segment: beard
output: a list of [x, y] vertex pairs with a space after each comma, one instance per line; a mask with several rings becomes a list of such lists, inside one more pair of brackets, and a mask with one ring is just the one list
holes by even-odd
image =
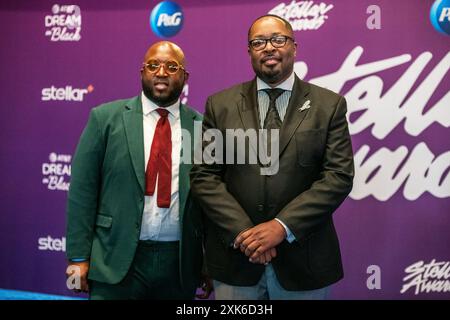
[[148, 84], [143, 78], [141, 81], [142, 85], [142, 89], [145, 96], [150, 100], [156, 104], [161, 107], [166, 107], [171, 105], [177, 101], [181, 94], [183, 89], [184, 84], [182, 82], [181, 84], [177, 83], [173, 83], [169, 86], [165, 92], [160, 92], [156, 90], [153, 86]]
[[255, 71], [256, 75], [262, 80], [267, 83], [275, 83], [279, 81], [282, 77], [282, 74], [280, 70], [276, 70], [275, 68], [271, 68], [273, 69], [259, 70]]
[[[262, 80], [266, 83], [271, 84], [278, 84], [282, 82], [289, 77], [289, 75], [293, 72], [294, 66], [294, 54], [286, 54], [282, 55], [278, 54], [268, 54], [266, 55], [259, 55], [252, 56], [251, 63], [252, 61], [252, 67], [256, 75]], [[272, 58], [275, 59], [279, 62], [276, 64], [270, 65], [266, 65], [265, 61]]]
[[270, 84], [279, 82], [283, 77], [283, 73], [280, 67], [280, 66], [269, 67], [261, 66], [257, 66], [253, 65], [253, 69], [255, 73], [259, 78], [265, 82]]

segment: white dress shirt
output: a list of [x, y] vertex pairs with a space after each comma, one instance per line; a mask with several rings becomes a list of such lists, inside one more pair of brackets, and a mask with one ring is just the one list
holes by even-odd
[[[157, 206], [157, 200], [158, 186], [157, 181], [154, 196], [145, 196], [144, 211], [143, 211], [140, 240], [169, 241], [175, 241], [180, 240], [179, 207], [179, 172], [181, 145], [180, 101], [180, 100], [165, 109], [169, 111], [168, 117], [171, 129], [172, 146], [171, 201], [169, 208], [161, 208]], [[150, 100], [142, 92], [141, 96], [143, 112], [143, 126], [144, 140], [145, 170], [147, 165], [150, 155], [152, 142], [157, 123], [160, 117], [156, 110], [160, 107]]]

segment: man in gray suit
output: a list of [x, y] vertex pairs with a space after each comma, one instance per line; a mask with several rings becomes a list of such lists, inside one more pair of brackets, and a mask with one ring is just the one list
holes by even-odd
[[[225, 163], [202, 164], [194, 166], [191, 172], [191, 189], [204, 211], [206, 261], [209, 274], [214, 280], [216, 299], [326, 299], [329, 286], [344, 277], [338, 240], [332, 217], [333, 213], [351, 191], [354, 172], [352, 147], [346, 117], [346, 101], [342, 96], [299, 79], [293, 71], [297, 47], [292, 28], [288, 22], [278, 16], [266, 15], [255, 20], [248, 32], [248, 50], [256, 78], [208, 97], [202, 130], [217, 129], [225, 135], [227, 129], [255, 130], [264, 129], [279, 133], [279, 149], [276, 174], [261, 174], [262, 163], [231, 164]], [[249, 159], [250, 150], [246, 150], [245, 159]]]

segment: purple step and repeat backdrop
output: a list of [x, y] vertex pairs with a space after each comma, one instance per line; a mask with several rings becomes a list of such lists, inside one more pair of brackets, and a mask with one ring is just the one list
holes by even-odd
[[[184, 48], [191, 76], [182, 98], [202, 113], [207, 96], [233, 84], [251, 79], [253, 75], [247, 51], [247, 29], [256, 17], [271, 12], [287, 18], [294, 26], [298, 49], [295, 71], [299, 77], [345, 95], [348, 102], [348, 114], [355, 155], [356, 177], [351, 195], [334, 215], [340, 238], [346, 278], [334, 286], [331, 297], [335, 299], [450, 299], [450, 74], [450, 38], [449, 34], [450, 5], [448, 1], [420, 0], [325, 0], [321, 1], [267, 0], [177, 1], [181, 14], [176, 14], [173, 6], [165, 4], [158, 7], [159, 1], [43, 1], [37, 1], [4, 1], [0, 2], [1, 46], [1, 165], [0, 288], [23, 290], [65, 295], [71, 295], [65, 284], [65, 206], [74, 150], [91, 108], [103, 102], [134, 96], [140, 92], [140, 67], [144, 53], [150, 44], [161, 39], [157, 33], [180, 31], [169, 39]], [[151, 12], [156, 7], [158, 18], [154, 21], [155, 31], [151, 27]]]

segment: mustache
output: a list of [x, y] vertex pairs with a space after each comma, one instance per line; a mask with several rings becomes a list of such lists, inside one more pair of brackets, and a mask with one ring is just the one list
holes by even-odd
[[261, 57], [261, 62], [263, 62], [263, 63], [267, 61], [267, 60], [274, 59], [278, 61], [281, 61], [281, 58], [277, 56], [272, 54], [269, 54], [267, 55], [262, 58]]
[[162, 84], [169, 85], [169, 80], [167, 79], [156, 79], [154, 80], [153, 81], [153, 85]]

